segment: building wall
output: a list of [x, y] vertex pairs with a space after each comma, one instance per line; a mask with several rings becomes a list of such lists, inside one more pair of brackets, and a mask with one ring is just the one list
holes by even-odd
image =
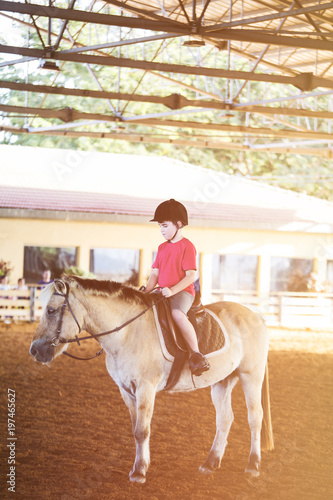
[[[156, 224], [95, 222], [1, 218], [0, 223], [0, 258], [10, 261], [14, 269], [11, 275], [11, 283], [14, 284], [23, 274], [24, 246], [78, 247], [77, 266], [85, 270], [89, 271], [89, 252], [91, 248], [105, 247], [110, 248], [128, 248], [141, 250], [140, 267], [140, 284], [144, 283], [149, 274], [152, 261], [152, 255], [163, 239]], [[183, 234], [193, 242], [200, 254], [201, 270], [201, 283], [204, 295], [209, 296], [210, 280], [210, 264], [211, 254], [242, 254], [259, 256], [258, 281], [258, 293], [269, 292], [270, 256], [302, 258], [314, 259], [314, 267], [322, 279], [325, 279], [326, 261], [333, 248], [333, 235], [273, 231], [188, 227], [183, 230]]]

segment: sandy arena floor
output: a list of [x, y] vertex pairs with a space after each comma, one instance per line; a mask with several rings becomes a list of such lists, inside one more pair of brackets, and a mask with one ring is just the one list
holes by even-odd
[[[61, 356], [49, 367], [36, 363], [29, 354], [29, 347], [36, 325], [1, 325], [1, 401], [1, 498], [67, 500], [85, 499], [112, 500], [132, 499], [153, 500], [171, 499], [226, 500], [327, 500], [333, 497], [332, 465], [333, 363], [333, 334], [272, 330], [269, 359], [271, 402], [275, 447], [274, 452], [263, 452], [261, 478], [248, 480], [244, 472], [250, 445], [250, 436], [243, 393], [239, 384], [234, 390], [233, 405], [235, 416], [221, 470], [208, 477], [198, 474], [198, 468], [208, 454], [215, 432], [215, 414], [208, 389], [186, 394], [158, 394], [152, 425], [151, 448], [152, 461], [145, 485], [130, 484], [128, 477], [134, 457], [134, 445], [129, 416], [115, 384], [107, 374], [103, 357], [84, 363]], [[15, 424], [17, 440], [15, 444], [16, 494], [7, 491], [8, 459], [9, 455], [7, 421], [7, 389], [15, 390], [16, 402]], [[82, 354], [95, 351], [96, 345], [86, 342]], [[71, 352], [78, 349], [72, 346]]]

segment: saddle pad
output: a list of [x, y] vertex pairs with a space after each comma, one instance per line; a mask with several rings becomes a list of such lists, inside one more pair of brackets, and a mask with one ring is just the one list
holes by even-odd
[[[212, 355], [226, 351], [229, 347], [229, 337], [225, 327], [216, 314], [218, 311], [216, 307], [212, 304], [204, 307], [204, 313], [197, 316], [197, 333], [200, 352], [205, 355]], [[155, 306], [153, 306], [154, 318], [163, 354], [166, 359], [170, 361], [173, 361], [178, 349], [174, 339], [166, 328], [162, 328], [158, 319], [158, 315]]]
[[224, 347], [226, 341], [225, 334], [225, 328], [218, 317], [216, 315], [210, 308], [204, 307], [204, 314], [198, 315], [196, 319], [197, 321], [197, 332], [199, 349], [202, 354], [206, 355], [214, 352], [219, 351]]

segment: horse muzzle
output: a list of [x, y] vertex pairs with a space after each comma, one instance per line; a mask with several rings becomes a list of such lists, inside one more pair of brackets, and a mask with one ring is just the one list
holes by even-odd
[[32, 342], [30, 348], [30, 354], [34, 357], [36, 361], [40, 362], [45, 363], [52, 361], [54, 357], [54, 346], [48, 341], [41, 339], [37, 339]]

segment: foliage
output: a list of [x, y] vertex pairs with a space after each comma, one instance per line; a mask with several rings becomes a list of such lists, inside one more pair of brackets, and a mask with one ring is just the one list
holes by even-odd
[[5, 276], [9, 276], [11, 271], [14, 269], [11, 267], [10, 266], [10, 262], [8, 261], [4, 261], [2, 258], [0, 261], [0, 278], [4, 277]]
[[93, 273], [89, 272], [86, 271], [76, 266], [70, 266], [64, 270], [64, 273], [67, 274], [78, 276], [91, 278], [95, 278], [95, 276]]
[[[169, 109], [160, 104], [121, 101], [35, 93], [28, 93], [0, 89], [1, 103], [10, 105], [60, 109], [70, 107], [82, 112], [102, 114], [109, 121], [92, 125], [88, 129], [98, 132], [114, 132], [115, 139], [77, 138], [31, 134], [15, 135], [9, 131], [1, 134], [3, 143], [38, 147], [61, 148], [130, 154], [166, 156], [233, 175], [239, 175], [269, 183], [284, 188], [326, 199], [333, 199], [333, 171], [332, 162], [319, 156], [306, 156], [295, 153], [273, 153], [268, 151], [256, 152], [250, 150], [215, 149], [186, 146], [180, 147], [162, 141], [171, 136], [178, 139], [194, 140], [191, 129], [183, 127], [181, 123], [178, 128], [154, 127], [127, 122], [125, 118], [137, 118], [141, 116], [167, 113]], [[113, 92], [148, 94], [163, 96], [179, 93], [189, 99], [206, 98], [194, 89], [201, 89], [226, 101], [238, 92], [235, 82], [220, 78], [207, 78], [200, 76], [166, 74], [169, 80], [161, 78], [153, 72], [134, 71], [127, 68], [60, 62], [61, 71], [55, 75], [38, 69], [38, 61], [31, 61], [27, 67], [23, 64], [11, 65], [1, 68], [0, 78], [4, 80], [85, 89], [101, 89]], [[213, 49], [209, 46], [198, 49], [184, 47], [181, 37], [168, 40], [151, 42], [140, 45], [134, 44], [108, 50], [112, 56], [161, 62], [180, 63], [195, 66], [205, 66], [225, 68], [229, 65], [227, 51]], [[184, 121], [208, 121], [217, 125], [235, 125], [270, 128], [272, 122], [266, 117], [256, 114], [234, 113], [231, 117], [220, 111], [185, 109]], [[145, 30], [133, 30], [100, 25], [97, 30], [71, 21], [70, 30], [76, 43], [87, 45], [100, 44], [102, 40], [112, 41], [143, 36]], [[240, 92], [238, 102], [267, 100], [295, 94], [295, 88], [259, 82], [249, 82]], [[44, 119], [40, 117], [27, 117], [8, 114], [3, 120], [4, 125], [12, 127], [45, 127], [64, 125], [60, 119]], [[289, 123], [297, 127], [329, 133], [328, 120], [289, 117]], [[245, 141], [241, 135], [230, 137], [230, 132], [204, 130], [196, 132], [209, 140], [223, 140], [227, 144], [231, 141], [243, 146]], [[118, 132], [140, 135], [153, 135], [159, 143], [132, 142], [116, 139]], [[306, 98], [307, 109], [329, 110], [329, 96]], [[230, 69], [251, 71], [251, 63], [238, 56], [232, 57]], [[26, 34], [18, 23], [13, 22], [12, 30], [17, 38], [16, 45], [26, 45]], [[36, 31], [30, 29], [29, 46], [42, 47]], [[61, 42], [61, 51], [72, 48], [73, 44], [66, 31]], [[47, 18], [39, 18], [38, 23], [45, 41], [48, 24]], [[264, 148], [266, 139], [260, 137], [249, 139]], [[102, 7], [107, 13], [120, 14], [111, 5]], [[59, 32], [61, 21], [53, 19], [53, 32]], [[87, 8], [83, 0], [77, 0], [77, 8]], [[87, 131], [86, 126], [78, 126], [77, 131]], [[119, 116], [119, 122], [111, 120]], [[0, 41], [6, 42], [2, 36]]]

